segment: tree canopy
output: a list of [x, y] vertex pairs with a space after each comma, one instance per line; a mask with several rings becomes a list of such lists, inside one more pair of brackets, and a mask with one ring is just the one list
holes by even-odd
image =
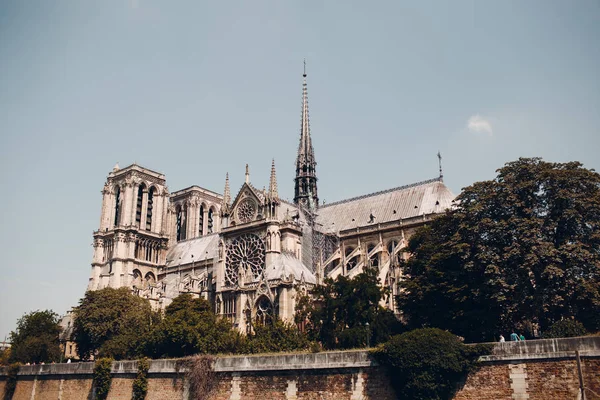
[[353, 278], [339, 276], [336, 280], [326, 279], [324, 285], [315, 287], [312, 297], [308, 296], [301, 299], [298, 304], [296, 318], [296, 323], [306, 323], [306, 329], [311, 340], [319, 341], [326, 349], [362, 347], [382, 342], [401, 330], [401, 325], [390, 310], [383, 309], [379, 304], [386, 291], [380, 287], [376, 269], [370, 268]]
[[154, 326], [146, 342], [145, 349], [146, 355], [154, 357], [181, 357], [196, 354], [213, 354], [221, 352], [235, 352], [237, 343], [241, 340], [237, 331], [233, 331], [231, 323], [216, 316], [212, 310], [211, 304], [203, 298], [193, 298], [192, 294], [184, 293], [175, 298], [170, 305], [166, 307], [162, 321]]
[[373, 351], [375, 358], [389, 369], [392, 384], [396, 391], [399, 399], [441, 400], [451, 399], [458, 388], [459, 384], [476, 365], [477, 358], [481, 355], [489, 353], [491, 349], [486, 345], [466, 346], [455, 334], [435, 328], [428, 328], [415, 330], [394, 336], [387, 342]]
[[416, 232], [410, 239], [407, 250], [411, 255], [405, 265], [406, 279], [401, 282], [402, 292], [396, 299], [410, 328], [429, 326], [450, 330], [472, 341], [493, 340], [498, 334], [534, 323], [544, 330], [562, 318], [574, 317], [591, 330], [600, 329], [600, 175], [577, 162], [549, 163], [537, 158], [522, 158], [503, 166], [494, 180], [476, 183], [464, 189], [455, 202], [455, 207]]
[[93, 355], [118, 359], [138, 356], [141, 352], [141, 339], [150, 332], [151, 327], [158, 319], [158, 314], [152, 312], [149, 301], [132, 294], [129, 289], [124, 287], [119, 289], [107, 288], [95, 291], [88, 291], [74, 310], [73, 340], [76, 344], [80, 357], [87, 359]]
[[32, 363], [59, 361], [61, 353], [59, 343], [59, 334], [61, 330], [58, 315], [51, 310], [45, 310], [43, 311], [34, 311], [24, 315], [17, 321], [17, 326], [15, 331], [11, 332], [10, 337], [12, 344], [9, 355], [11, 362]]

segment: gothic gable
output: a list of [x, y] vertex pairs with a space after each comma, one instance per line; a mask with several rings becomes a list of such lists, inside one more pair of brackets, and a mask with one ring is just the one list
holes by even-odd
[[232, 206], [232, 221], [237, 225], [249, 223], [261, 218], [263, 209], [264, 196], [257, 190], [248, 183], [244, 183], [242, 186], [235, 199]]

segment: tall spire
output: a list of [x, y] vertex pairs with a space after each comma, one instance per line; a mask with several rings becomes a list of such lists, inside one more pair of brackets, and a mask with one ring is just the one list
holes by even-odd
[[278, 190], [276, 176], [276, 172], [274, 159], [273, 158], [272, 163], [270, 180], [269, 189], [269, 195], [271, 199], [276, 199], [279, 197], [278, 194]]
[[437, 158], [438, 156], [439, 168], [439, 179], [442, 180], [443, 180], [442, 162], [442, 157], [440, 151], [438, 151]]
[[223, 204], [224, 208], [228, 208], [230, 205], [231, 201], [231, 197], [229, 180], [228, 173], [226, 173], [226, 177], [225, 184], [223, 199]]
[[295, 193], [294, 202], [308, 207], [309, 203], [308, 199], [310, 196], [315, 206], [318, 206], [317, 182], [316, 171], [316, 163], [311, 139], [309, 118], [307, 86], [306, 77], [306, 63], [304, 60], [303, 83], [302, 102], [300, 139], [296, 163]]

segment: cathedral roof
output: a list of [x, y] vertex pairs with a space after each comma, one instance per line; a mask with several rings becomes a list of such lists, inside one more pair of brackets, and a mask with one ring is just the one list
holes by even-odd
[[316, 220], [317, 224], [321, 226], [325, 232], [332, 233], [367, 226], [410, 218], [433, 213], [440, 213], [452, 206], [452, 202], [455, 196], [443, 182], [441, 178], [426, 181], [382, 191], [332, 203], [319, 207]]
[[167, 254], [166, 261], [166, 267], [171, 267], [181, 265], [190, 264], [193, 262], [199, 262], [209, 259], [216, 258], [218, 253], [219, 235], [217, 232], [203, 237], [181, 241], [172, 247]]
[[266, 279], [271, 280], [282, 279], [283, 276], [285, 280], [292, 274], [296, 281], [300, 281], [303, 277], [305, 282], [313, 284], [316, 284], [316, 279], [314, 274], [298, 259], [293, 254], [281, 253], [275, 257], [273, 261], [265, 270], [265, 275]]

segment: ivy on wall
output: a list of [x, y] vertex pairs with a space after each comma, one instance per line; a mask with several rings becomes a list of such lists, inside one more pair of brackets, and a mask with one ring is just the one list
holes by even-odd
[[110, 389], [111, 383], [111, 371], [113, 360], [112, 358], [101, 358], [96, 361], [94, 368], [93, 379], [93, 383], [97, 400], [106, 400]]
[[20, 363], [14, 363], [8, 366], [8, 374], [5, 389], [4, 396], [4, 400], [11, 400], [16, 389], [18, 373], [20, 368]]
[[146, 396], [148, 389], [148, 380], [149, 362], [148, 358], [142, 358], [138, 360], [138, 371], [135, 379], [133, 383], [133, 389], [132, 400], [144, 400]]

